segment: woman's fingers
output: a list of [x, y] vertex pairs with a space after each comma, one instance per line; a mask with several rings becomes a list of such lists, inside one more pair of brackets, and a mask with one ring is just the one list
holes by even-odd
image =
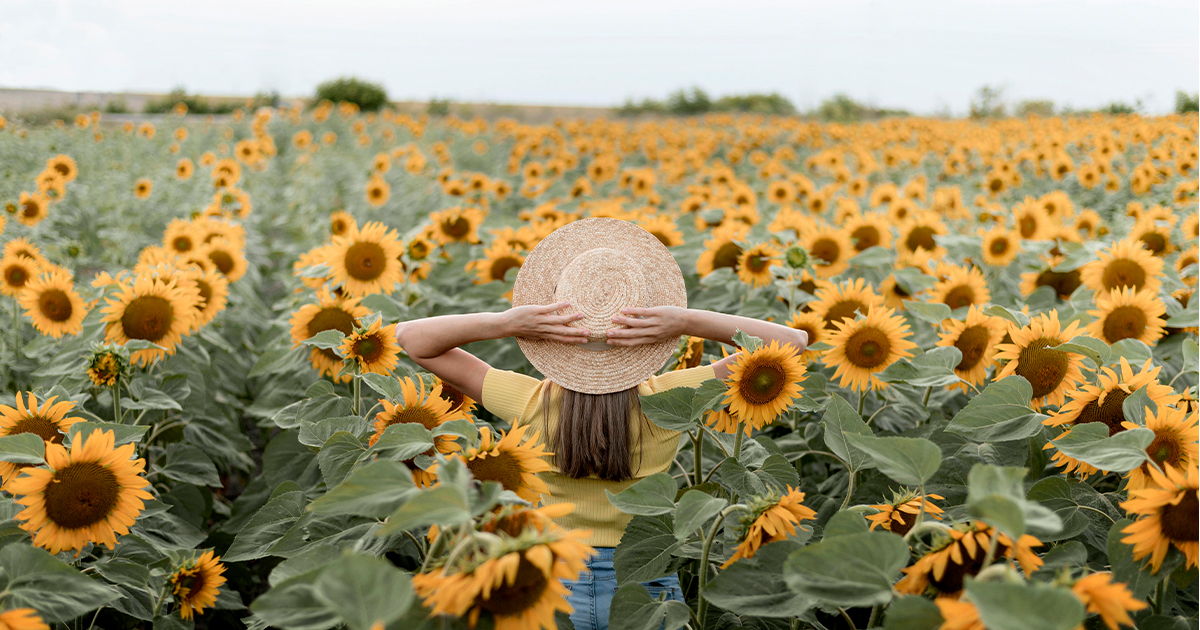
[[617, 324], [628, 326], [632, 328], [642, 328], [654, 325], [654, 321], [649, 319], [631, 318], [618, 315], [613, 317], [612, 321]]
[[555, 325], [556, 326], [545, 326], [539, 331], [545, 335], [555, 335], [571, 337], [581, 337], [586, 338], [590, 335], [590, 331], [586, 329], [575, 327]]
[[552, 304], [543, 306], [538, 308], [538, 312], [545, 314], [550, 314], [567, 307], [570, 305], [569, 302], [559, 302]]
[[549, 323], [557, 325], [564, 325], [574, 321], [578, 321], [586, 316], [582, 313], [571, 314], [558, 316], [553, 316], [548, 319]]
[[640, 317], [652, 316], [658, 314], [658, 308], [647, 308], [629, 307], [627, 308], [623, 308], [621, 312], [626, 315]]
[[563, 343], [572, 344], [580, 344], [585, 343], [588, 341], [587, 337], [556, 335], [548, 335], [545, 339], [551, 340]]

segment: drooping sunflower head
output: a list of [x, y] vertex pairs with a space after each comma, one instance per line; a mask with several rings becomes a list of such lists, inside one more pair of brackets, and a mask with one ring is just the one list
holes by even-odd
[[[33, 392], [26, 392], [27, 398], [23, 398], [20, 391], [16, 395], [16, 408], [0, 404], [0, 436], [4, 436], [31, 433], [41, 437], [45, 442], [57, 444], [62, 443], [70, 426], [83, 419], [66, 415], [76, 406], [72, 401], [56, 401], [56, 397], [51, 397], [39, 406], [38, 400]], [[7, 462], [0, 462], [0, 479], [5, 483], [15, 477], [24, 466]]]
[[495, 481], [527, 501], [537, 501], [539, 496], [550, 493], [546, 485], [536, 474], [552, 470], [552, 466], [546, 458], [554, 453], [546, 451], [537, 432], [533, 431], [526, 440], [527, 426], [518, 426], [496, 439], [487, 427], [480, 427], [481, 438], [478, 446], [470, 448], [461, 455], [474, 478], [479, 481]]
[[797, 526], [801, 520], [811, 520], [816, 518], [816, 512], [803, 504], [805, 493], [788, 486], [784, 492], [762, 497], [752, 497], [747, 501], [752, 510], [741, 519], [744, 528], [744, 536], [734, 552], [722, 568], [726, 568], [740, 559], [753, 557], [762, 546], [770, 543], [787, 539], [797, 533]]
[[770, 345], [764, 345], [752, 351], [742, 350], [735, 361], [730, 366], [730, 373], [726, 380], [728, 387], [723, 403], [744, 423], [744, 430], [748, 436], [752, 429], [761, 429], [775, 420], [791, 406], [804, 388], [800, 385], [805, 375], [805, 367], [794, 347], [789, 344], [780, 345], [778, 341], [772, 341]]
[[759, 243], [748, 248], [740, 255], [737, 266], [737, 275], [744, 282], [754, 287], [761, 287], [770, 284], [774, 278], [772, 267], [779, 266], [781, 253], [778, 249], [767, 243]]
[[73, 281], [65, 271], [55, 270], [30, 280], [18, 297], [18, 303], [38, 331], [44, 335], [57, 339], [65, 335], [77, 335], [82, 329], [82, 323], [87, 313], [87, 307], [74, 288]]
[[343, 341], [339, 349], [344, 357], [356, 361], [362, 373], [389, 374], [398, 364], [400, 349], [396, 342], [393, 326], [381, 326], [382, 319], [375, 319], [369, 326], [362, 328], [356, 327]]
[[112, 387], [122, 378], [127, 376], [129, 371], [129, 363], [127, 355], [123, 352], [123, 348], [119, 346], [104, 345], [98, 347], [92, 352], [88, 365], [87, 372], [90, 379], [95, 387]]
[[950, 266], [943, 279], [937, 282], [931, 291], [931, 301], [945, 304], [953, 309], [987, 305], [991, 298], [991, 294], [985, 278], [978, 268], [972, 267], [967, 268], [955, 266]]
[[369, 222], [360, 229], [350, 231], [347, 235], [334, 240], [335, 247], [328, 259], [333, 281], [343, 286], [349, 294], [359, 297], [380, 292], [391, 293], [403, 278], [399, 259], [404, 250], [395, 231], [378, 222]]
[[1098, 260], [1090, 262], [1082, 269], [1082, 282], [1097, 293], [1123, 287], [1131, 287], [1137, 290], [1145, 289], [1156, 293], [1161, 285], [1163, 261], [1144, 248], [1139, 240], [1126, 239], [1113, 244], [1109, 250], [1097, 252]]
[[905, 575], [895, 586], [896, 592], [912, 595], [932, 595], [937, 598], [957, 598], [963, 589], [965, 577], [977, 575], [982, 568], [993, 535], [997, 537], [996, 558], [1005, 557], [1016, 560], [1027, 577], [1043, 565], [1043, 561], [1031, 549], [1042, 545], [1041, 541], [1031, 535], [1023, 535], [1015, 542], [1006, 535], [996, 532], [986, 524], [976, 522], [954, 526], [935, 539], [927, 552], [912, 565], [902, 570]]
[[[353, 334], [354, 323], [357, 318], [370, 315], [370, 310], [360, 305], [357, 298], [340, 300], [327, 292], [321, 292], [318, 296], [318, 303], [306, 305], [295, 311], [289, 321], [293, 343], [298, 346], [305, 340], [327, 330], [336, 330], [345, 335]], [[350, 376], [338, 376], [342, 363], [342, 358], [330, 348], [313, 348], [310, 355], [313, 368], [322, 374], [340, 381], [349, 380]]]
[[1164, 333], [1166, 306], [1156, 294], [1146, 290], [1136, 291], [1131, 287], [1123, 287], [1097, 294], [1096, 302], [1097, 310], [1087, 311], [1094, 319], [1086, 328], [1090, 335], [1111, 344], [1124, 339], [1136, 339], [1152, 347]]
[[826, 343], [832, 346], [822, 357], [824, 365], [835, 368], [834, 377], [840, 379], [841, 386], [863, 391], [870, 389], [880, 389], [886, 386], [876, 375], [901, 358], [912, 356], [911, 350], [918, 346], [909, 340], [911, 333], [903, 317], [887, 307], [871, 306], [864, 317], [857, 319], [843, 319], [835, 324], [835, 330], [827, 338]]
[[135, 443], [115, 446], [114, 432], [97, 429], [88, 436], [79, 435], [73, 440], [69, 451], [60, 444], [47, 443], [45, 453], [47, 468], [24, 467], [18, 477], [8, 482], [6, 489], [15, 496], [15, 502], [26, 507], [16, 517], [21, 527], [33, 535], [33, 544], [55, 553], [67, 550], [81, 550], [89, 543], [102, 544], [111, 549], [117, 544], [116, 536], [127, 534], [152, 495], [144, 489], [150, 483], [143, 477], [144, 459], [134, 459]]
[[1132, 546], [1134, 559], [1139, 561], [1149, 556], [1151, 569], [1157, 573], [1171, 546], [1184, 553], [1186, 568], [1196, 567], [1200, 548], [1200, 502], [1197, 497], [1200, 480], [1196, 466], [1192, 466], [1184, 472], [1169, 468], [1160, 473], [1157, 469], [1149, 469], [1153, 486], [1129, 491], [1129, 499], [1120, 505], [1130, 515], [1138, 519], [1121, 531], [1127, 534], [1121, 541]]
[[195, 615], [202, 614], [205, 608], [215, 607], [220, 587], [227, 581], [224, 575], [225, 567], [214, 554], [212, 550], [207, 550], [197, 558], [187, 561], [177, 568], [168, 579], [178, 603], [180, 616], [185, 620], [190, 620]]
[[[964, 320], [948, 320], [943, 323], [943, 330], [936, 345], [945, 347], [954, 346], [960, 350], [962, 357], [958, 365], [954, 368], [957, 375], [971, 385], [979, 385], [985, 380], [987, 371], [993, 364], [997, 346], [1007, 331], [1002, 320], [985, 314], [975, 306], [971, 306]], [[954, 386], [964, 390], [968, 387], [964, 382]]]
[[866, 516], [872, 530], [879, 527], [902, 536], [908, 533], [916, 523], [919, 517], [923, 512], [925, 518], [940, 520], [944, 511], [931, 500], [945, 500], [942, 496], [935, 494], [922, 495], [910, 490], [894, 493], [893, 499], [889, 503], [870, 505], [879, 512]]
[[1118, 630], [1123, 625], [1136, 628], [1136, 622], [1129, 616], [1129, 612], [1145, 609], [1147, 604], [1136, 599], [1124, 583], [1112, 581], [1113, 574], [1109, 572], [1097, 572], [1081, 578], [1072, 586], [1072, 591], [1085, 607], [1088, 614], [1098, 614], [1101, 620], [1109, 630]]
[[138, 274], [132, 281], [119, 285], [117, 294], [107, 299], [107, 305], [103, 310], [106, 327], [106, 342], [123, 345], [133, 338], [148, 341], [164, 348], [140, 350], [132, 354], [133, 361], [147, 364], [173, 353], [185, 334], [192, 328], [196, 313], [194, 296], [175, 284], [147, 274]]
[[999, 344], [996, 359], [1005, 363], [993, 379], [998, 381], [1013, 375], [1021, 376], [1030, 383], [1032, 390], [1032, 403], [1047, 405], [1062, 405], [1067, 391], [1082, 378], [1082, 358], [1078, 355], [1053, 348], [1072, 340], [1078, 333], [1078, 322], [1073, 322], [1064, 329], [1059, 322], [1057, 310], [1053, 310], [1046, 314], [1041, 314], [1031, 319], [1029, 324], [1019, 330], [1010, 330], [1011, 343]]

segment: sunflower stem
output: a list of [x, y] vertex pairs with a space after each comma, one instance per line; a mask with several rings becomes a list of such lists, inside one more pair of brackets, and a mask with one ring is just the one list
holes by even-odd
[[844, 608], [838, 606], [838, 610], [843, 618], [846, 622], [851, 630], [858, 630], [852, 619]]
[[876, 604], [878, 605], [873, 606], [871, 612], [868, 623], [867, 627], [868, 629], [877, 627], [877, 623], [882, 607], [883, 606]]
[[170, 582], [169, 581], [164, 584], [161, 590], [158, 598], [155, 604], [152, 617], [156, 619], [158, 618], [163, 605], [167, 597]]
[[706, 627], [705, 623], [707, 614], [708, 603], [704, 593], [708, 579], [710, 554], [712, 545], [719, 530], [724, 520], [728, 515], [738, 511], [749, 511], [750, 507], [740, 504], [736, 504], [724, 508], [717, 516], [705, 539], [700, 562], [698, 579], [699, 579], [697, 614], [698, 624], [701, 630]]
[[1168, 577], [1165, 577], [1159, 581], [1155, 588], [1155, 593], [1152, 605], [1153, 614], [1159, 615], [1163, 614], [1164, 602], [1166, 596]]
[[694, 459], [693, 486], [699, 485], [701, 482], [703, 455], [703, 448], [704, 434], [702, 430], [698, 430], [697, 435], [693, 437]]
[[740, 462], [741, 449], [744, 435], [743, 424], [739, 422], [735, 437], [733, 457]]
[[113, 407], [114, 421], [118, 424], [123, 424], [123, 412], [120, 405], [120, 380], [118, 376], [112, 387]]
[[361, 383], [360, 375], [354, 374], [352, 382], [352, 415], [360, 415]]
[[840, 509], [844, 510], [848, 506], [855, 487], [855, 478], [856, 474], [853, 470], [849, 470], [849, 478], [847, 491]]
[[867, 390], [863, 389], [865, 390], [860, 391], [860, 394], [857, 407], [857, 412], [861, 419], [863, 413], [865, 405], [865, 401], [867, 393]]
[[925, 391], [922, 399], [922, 403], [921, 403], [923, 407], [927, 407], [929, 399], [931, 395], [933, 388], [932, 386], [928, 386]]

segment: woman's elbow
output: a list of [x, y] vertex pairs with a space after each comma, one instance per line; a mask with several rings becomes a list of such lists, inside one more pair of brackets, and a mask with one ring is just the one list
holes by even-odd
[[801, 330], [794, 330], [793, 337], [794, 338], [791, 342], [796, 348], [798, 352], [804, 352], [808, 345], [808, 332]]

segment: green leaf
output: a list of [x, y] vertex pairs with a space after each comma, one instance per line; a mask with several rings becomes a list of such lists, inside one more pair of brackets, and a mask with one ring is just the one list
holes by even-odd
[[1182, 328], [1195, 327], [1200, 325], [1200, 300], [1191, 300], [1183, 311], [1170, 317], [1166, 323], [1167, 327], [1172, 328]]
[[764, 346], [761, 338], [750, 335], [739, 329], [733, 335], [732, 340], [739, 349], [749, 352], [753, 352]]
[[377, 535], [387, 535], [430, 525], [455, 526], [469, 521], [471, 516], [468, 506], [468, 499], [461, 488], [443, 485], [419, 492], [394, 511], [379, 531]]
[[914, 267], [906, 267], [892, 272], [897, 284], [903, 291], [909, 295], [916, 295], [932, 287], [936, 283], [936, 279]]
[[989, 386], [969, 401], [966, 407], [959, 411], [945, 428], [946, 432], [960, 435], [977, 442], [1001, 442], [1026, 439], [1040, 432], [1046, 416], [1032, 409], [1029, 405], [1032, 395], [1032, 388], [1027, 380], [1019, 376], [1010, 376]]
[[865, 518], [858, 510], [841, 510], [832, 516], [825, 524], [823, 532], [823, 539], [839, 536], [863, 533], [869, 531], [869, 527]]
[[457, 419], [440, 424], [432, 431], [431, 436], [435, 438], [445, 435], [452, 435], [458, 437], [464, 438], [468, 444], [474, 444], [478, 442], [479, 438], [479, 430], [474, 423], [467, 419]]
[[92, 579], [54, 557], [43, 549], [24, 544], [11, 544], [0, 549], [0, 566], [3, 570], [4, 591], [9, 595], [5, 600], [6, 608], [32, 607], [47, 621], [54, 623], [64, 623], [119, 598], [120, 592], [98, 580]]
[[1035, 583], [1013, 583], [1001, 581], [982, 581], [966, 578], [965, 591], [978, 609], [981, 620], [989, 630], [1074, 630], [1083, 620], [1086, 614], [1083, 605], [1069, 589]]
[[306, 504], [304, 492], [293, 490], [274, 496], [253, 516], [236, 536], [223, 558], [227, 562], [239, 562], [261, 558], [270, 555], [270, 549], [283, 538], [288, 531], [304, 513]]
[[845, 436], [850, 433], [868, 436], [873, 436], [871, 429], [845, 400], [836, 394], [831, 394], [829, 403], [821, 422], [824, 432], [824, 441], [831, 451], [849, 465], [852, 472], [873, 467], [867, 455], [855, 449], [851, 448]]
[[1011, 310], [1002, 306], [993, 304], [982, 309], [983, 313], [989, 315], [1003, 318], [1019, 328], [1023, 328], [1029, 324], [1030, 320], [1029, 316], [1019, 311]]
[[1149, 459], [1146, 449], [1154, 439], [1154, 431], [1142, 428], [1125, 430], [1110, 437], [1108, 425], [1100, 422], [1093, 422], [1073, 426], [1069, 432], [1051, 442], [1060, 452], [1102, 470], [1123, 473], [1136, 468]]
[[778, 453], [772, 453], [763, 462], [759, 469], [753, 473], [769, 488], [784, 493], [788, 487], [797, 488], [800, 484], [800, 478], [795, 466], [782, 455]]
[[278, 584], [254, 600], [250, 607], [251, 611], [270, 627], [281, 628], [289, 630], [325, 630], [340, 624], [340, 616], [330, 609], [317, 597], [315, 584], [320, 574], [319, 569], [291, 577]]
[[922, 302], [913, 300], [904, 302], [904, 308], [915, 317], [923, 321], [935, 324], [939, 324], [950, 317], [952, 313], [952, 309], [948, 305], [941, 303], [936, 303]]
[[420, 492], [414, 484], [411, 471], [404, 463], [387, 460], [376, 460], [365, 465], [352, 472], [343, 482], [313, 502], [308, 509], [317, 514], [345, 514], [375, 518], [381, 518], [393, 512], [404, 502]]
[[683, 544], [675, 537], [672, 519], [665, 515], [657, 516], [635, 516], [629, 522], [618, 546], [615, 550], [613, 560], [618, 584], [625, 584], [629, 582], [643, 582], [669, 575], [677, 570], [681, 562], [672, 556]]
[[937, 347], [910, 359], [900, 359], [876, 375], [883, 382], [902, 382], [918, 387], [938, 387], [958, 383], [961, 379], [953, 370], [962, 360], [961, 350], [953, 346], [946, 347]]
[[327, 486], [333, 487], [340, 483], [367, 452], [358, 438], [348, 432], [339, 432], [330, 436], [328, 440], [323, 444], [317, 455], [318, 463]]
[[1103, 538], [1112, 522], [1119, 516], [1104, 497], [1088, 484], [1075, 481], [1070, 481], [1059, 476], [1051, 476], [1040, 480], [1028, 491], [1027, 498], [1038, 502], [1055, 512], [1063, 523], [1063, 529], [1056, 535], [1038, 537], [1045, 542], [1068, 539], [1092, 530], [1096, 533], [1088, 537], [1089, 541], [1103, 548]]
[[898, 598], [888, 607], [884, 621], [884, 630], [928, 630], [940, 627], [944, 620], [937, 606], [930, 600], [917, 596], [903, 596]]
[[729, 504], [724, 498], [715, 497], [699, 490], [688, 490], [681, 498], [675, 511], [675, 533], [677, 541], [685, 541]]
[[867, 454], [882, 473], [901, 484], [911, 486], [922, 486], [937, 472], [941, 462], [941, 452], [938, 446], [931, 441], [921, 438], [893, 437], [875, 437], [849, 433], [844, 437], [851, 446]]
[[434, 448], [433, 440], [430, 431], [420, 424], [413, 422], [394, 423], [386, 428], [374, 445], [370, 448], [370, 452], [378, 454], [382, 458], [403, 461], [411, 459]]
[[1065, 250], [1066, 254], [1058, 264], [1052, 267], [1052, 271], [1056, 273], [1067, 273], [1079, 269], [1089, 262], [1095, 259], [1095, 253], [1093, 249], [1078, 243], [1068, 242], [1060, 242], [1059, 248]]
[[302, 423], [297, 437], [300, 443], [313, 448], [319, 448], [334, 434], [340, 432], [346, 432], [356, 436], [362, 436], [368, 431], [370, 424], [368, 420], [356, 415], [327, 418], [312, 422], [306, 422]]
[[1182, 371], [1186, 373], [1197, 373], [1200, 369], [1200, 344], [1193, 338], [1189, 338], [1184, 340], [1182, 349], [1184, 358], [1184, 363]]
[[666, 473], [658, 473], [646, 477], [631, 485], [623, 491], [617, 494], [604, 490], [611, 504], [623, 512], [635, 515], [651, 516], [673, 512], [675, 508], [674, 498], [678, 489], [677, 484], [672, 476]]
[[705, 597], [712, 603], [724, 609], [742, 615], [779, 618], [799, 616], [816, 604], [815, 600], [793, 593], [784, 580], [784, 566], [790, 554], [801, 547], [800, 543], [790, 540], [783, 540], [763, 546], [755, 556], [739, 560], [710, 580], [704, 591]]
[[857, 267], [878, 268], [890, 268], [893, 264], [895, 260], [895, 251], [890, 248], [886, 248], [881, 246], [873, 246], [859, 252], [848, 261], [853, 266]]
[[180, 443], [173, 443], [167, 446], [164, 466], [159, 469], [160, 473], [167, 478], [186, 483], [204, 486], [220, 487], [222, 484], [215, 465], [207, 455], [199, 448], [191, 445]]
[[1126, 420], [1133, 422], [1142, 426], [1146, 424], [1145, 418], [1148, 408], [1151, 414], [1157, 414], [1158, 410], [1157, 404], [1148, 396], [1147, 390], [1147, 386], [1144, 385], [1127, 397], [1122, 402], [1122, 412]]
[[139, 399], [135, 401], [125, 397], [121, 401], [123, 407], [127, 409], [138, 410], [153, 409], [182, 411], [181, 405], [164, 392], [148, 388], [144, 388], [139, 395]]
[[255, 363], [246, 377], [248, 379], [276, 374], [285, 372], [292, 368], [293, 364], [298, 363], [301, 357], [301, 349], [288, 347], [264, 352]]
[[86, 441], [96, 430], [107, 431], [112, 431], [114, 435], [115, 446], [119, 446], [128, 443], [140, 441], [142, 437], [148, 430], [150, 426], [128, 425], [104, 422], [81, 422], [73, 424], [68, 430], [69, 441], [74, 442], [81, 434]]
[[609, 623], [608, 627], [612, 630], [677, 630], [685, 626], [691, 619], [691, 612], [687, 604], [673, 600], [661, 602], [652, 598], [643, 584], [633, 583], [620, 587], [613, 597], [611, 603]]
[[1152, 351], [1146, 344], [1136, 339], [1122, 339], [1111, 345], [1111, 353], [1108, 359], [1107, 363], [1118, 363], [1121, 358], [1125, 358], [1128, 363], [1132, 366], [1138, 366], [1143, 365], [1145, 361], [1152, 358]]
[[321, 332], [314, 336], [301, 342], [302, 344], [322, 349], [333, 349], [339, 347], [345, 339], [345, 335], [337, 330], [327, 330]]
[[346, 555], [321, 569], [315, 584], [315, 595], [330, 609], [338, 613], [352, 630], [370, 630], [375, 623], [380, 622], [385, 626], [403, 615], [413, 602], [414, 594], [410, 585], [410, 576], [384, 559], [361, 555]]
[[374, 373], [366, 373], [361, 375], [362, 381], [379, 394], [390, 401], [396, 401], [401, 399], [403, 395], [401, 382], [396, 377], [389, 375]]
[[44, 461], [45, 441], [35, 433], [20, 433], [12, 435], [0, 437], [0, 461], [22, 464], [42, 464]]
[[1026, 499], [1023, 484], [1027, 469], [1014, 467], [1005, 467], [977, 464], [968, 473], [968, 495], [966, 507], [968, 514], [986, 522], [1014, 540], [1028, 532], [1043, 533], [1053, 533], [1061, 530], [1061, 520], [1049, 509], [1037, 503]]
[[736, 458], [728, 457], [719, 464], [718, 475], [723, 485], [739, 495], [745, 497], [766, 495], [768, 491], [767, 487], [759, 477], [748, 470]]
[[783, 567], [785, 581], [795, 594], [828, 606], [857, 607], [887, 604], [892, 598], [892, 584], [900, 570], [909, 561], [909, 548], [901, 536], [887, 532], [866, 532], [832, 537], [796, 550], [789, 555]]
[[1106, 364], [1111, 356], [1111, 350], [1108, 344], [1101, 340], [1085, 336], [1078, 336], [1068, 342], [1055, 346], [1048, 347], [1047, 349], [1068, 352], [1085, 356], [1097, 368]]
[[642, 412], [656, 425], [667, 430], [678, 431], [685, 431], [696, 425], [697, 419], [693, 411], [693, 402], [696, 396], [696, 390], [691, 388], [680, 387], [670, 389], [650, 395], [640, 397], [641, 407]]

